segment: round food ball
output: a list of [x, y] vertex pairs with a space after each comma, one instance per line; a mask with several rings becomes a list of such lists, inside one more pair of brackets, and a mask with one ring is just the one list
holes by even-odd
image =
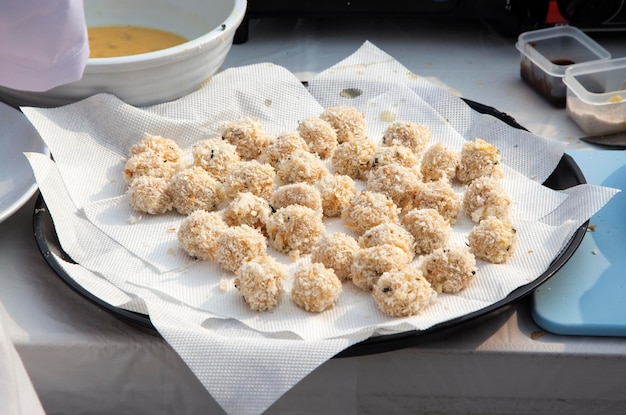
[[389, 197], [383, 194], [372, 192], [366, 190], [358, 193], [351, 199], [349, 204], [342, 211], [341, 216], [346, 227], [353, 230], [360, 235], [369, 229], [382, 223], [398, 223], [398, 217], [400, 210]]
[[314, 210], [322, 211], [322, 200], [320, 192], [315, 186], [305, 183], [295, 183], [278, 187], [272, 194], [270, 198], [271, 207], [276, 210], [289, 205], [299, 205], [308, 207]]
[[438, 142], [427, 149], [423, 155], [421, 162], [420, 169], [423, 181], [452, 180], [456, 177], [456, 171], [460, 157], [458, 153], [445, 147], [442, 143]]
[[249, 192], [264, 199], [268, 200], [273, 190], [275, 174], [274, 168], [268, 164], [262, 164], [255, 160], [244, 160], [234, 165], [227, 174], [224, 184], [224, 193], [226, 198], [231, 200], [237, 197], [239, 193]]
[[170, 162], [157, 153], [152, 151], [145, 151], [132, 156], [126, 161], [123, 173], [123, 177], [126, 183], [131, 183], [134, 178], [141, 176], [149, 176], [163, 178], [171, 178], [176, 172], [178, 167], [176, 163]]
[[349, 203], [352, 198], [356, 195], [357, 190], [354, 180], [348, 176], [336, 174], [328, 174], [323, 177], [314, 184], [319, 191], [321, 196], [323, 213], [327, 217], [335, 217], [340, 216], [342, 211]]
[[437, 294], [430, 285], [419, 270], [407, 268], [403, 270], [386, 272], [377, 280], [372, 290], [373, 297], [379, 309], [385, 314], [391, 317], [400, 317], [418, 315], [432, 303], [435, 301]]
[[173, 203], [169, 193], [169, 188], [170, 180], [166, 178], [147, 176], [139, 176], [132, 180], [127, 191], [130, 201], [131, 207], [135, 210], [153, 215], [160, 214], [170, 211], [173, 207]]
[[420, 209], [431, 208], [435, 209], [451, 224], [456, 223], [460, 208], [460, 201], [459, 197], [454, 191], [448, 180], [438, 180], [429, 182], [422, 183], [413, 201], [413, 207]]
[[388, 146], [401, 145], [410, 148], [416, 156], [420, 157], [429, 145], [432, 135], [430, 128], [423, 124], [406, 121], [395, 121], [388, 126], [383, 136], [382, 142], [384, 146]]
[[477, 223], [486, 218], [492, 216], [502, 219], [508, 217], [511, 206], [511, 200], [501, 186], [499, 180], [491, 176], [482, 176], [472, 181], [467, 188], [463, 197], [462, 207], [465, 212], [473, 221]]
[[195, 143], [192, 147], [192, 153], [195, 165], [200, 166], [220, 182], [224, 181], [228, 172], [232, 166], [240, 161], [240, 157], [235, 146], [221, 139], [208, 139]]
[[453, 247], [447, 249], [439, 248], [434, 251], [425, 257], [422, 263], [421, 268], [424, 277], [438, 293], [448, 293], [452, 294], [457, 293], [466, 288], [475, 277], [477, 270], [475, 257], [469, 250], [463, 247]]
[[191, 256], [207, 261], [211, 261], [215, 260], [217, 249], [217, 239], [221, 232], [229, 228], [219, 212], [210, 212], [203, 210], [196, 210], [183, 219], [180, 224], [177, 233], [177, 238], [182, 248]]
[[153, 152], [161, 156], [162, 159], [176, 163], [182, 158], [183, 153], [177, 143], [171, 139], [145, 133], [143, 138], [140, 142], [133, 144], [130, 148], [130, 152], [131, 156], [146, 152]]
[[289, 255], [293, 258], [297, 258], [300, 254], [308, 254], [325, 231], [322, 212], [300, 205], [289, 205], [279, 209], [269, 217], [266, 227], [270, 244], [278, 251]]
[[373, 161], [373, 157], [376, 147], [373, 142], [366, 137], [343, 142], [338, 145], [334, 153], [331, 158], [331, 163], [335, 173], [349, 176], [354, 179], [366, 180]]
[[391, 146], [383, 146], [377, 147], [372, 157], [371, 170], [390, 164], [398, 164], [405, 167], [414, 167], [418, 165], [419, 161], [418, 157], [413, 152], [410, 148], [402, 145], [393, 145]]
[[402, 249], [408, 256], [411, 261], [415, 255], [415, 240], [411, 233], [397, 223], [383, 223], [367, 230], [364, 234], [359, 237], [358, 244], [361, 248], [367, 248], [380, 245], [387, 244], [396, 246]]
[[435, 209], [413, 209], [407, 212], [403, 217], [400, 224], [414, 237], [415, 245], [415, 254], [427, 254], [435, 250], [446, 246], [452, 234], [452, 228], [449, 222]]
[[321, 312], [333, 306], [338, 299], [342, 291], [342, 286], [341, 282], [333, 270], [325, 267], [320, 263], [311, 263], [300, 266], [294, 273], [291, 294], [292, 298], [296, 305], [305, 310], [311, 312]]
[[476, 140], [465, 143], [461, 151], [459, 164], [457, 165], [456, 178], [463, 183], [468, 183], [477, 178], [483, 176], [492, 176], [498, 178], [502, 177], [503, 173], [500, 167], [500, 153], [497, 147], [479, 138], [474, 139]]
[[268, 201], [249, 192], [244, 192], [238, 194], [225, 208], [223, 212], [225, 222], [231, 226], [236, 226], [245, 224], [256, 229], [264, 233], [266, 232], [266, 223], [271, 213], [271, 209]]
[[292, 132], [285, 132], [271, 139], [268, 144], [264, 149], [260, 158], [261, 162], [270, 164], [273, 168], [277, 169], [281, 161], [288, 156], [294, 153], [296, 150], [309, 151], [307, 143], [298, 131]]
[[305, 183], [313, 184], [329, 173], [325, 164], [317, 155], [304, 150], [295, 150], [294, 152], [283, 159], [277, 168], [276, 172], [277, 176], [277, 180], [280, 185], [304, 182]]
[[318, 154], [321, 159], [329, 158], [333, 154], [338, 143], [337, 138], [337, 133], [331, 124], [327, 121], [315, 116], [307, 118], [300, 122], [297, 130], [308, 145], [309, 151]]
[[397, 164], [387, 164], [370, 171], [367, 181], [367, 190], [384, 194], [390, 198], [400, 209], [405, 210], [410, 209], [417, 194], [422, 184], [418, 171], [414, 168], [407, 167]]
[[404, 269], [410, 262], [411, 260], [404, 250], [394, 245], [386, 244], [366, 248], [362, 248], [354, 254], [353, 262], [351, 268], [351, 278], [354, 284], [363, 290], [370, 291], [380, 276], [387, 271], [396, 271]]
[[247, 225], [240, 225], [227, 228], [221, 231], [217, 238], [217, 251], [215, 255], [216, 262], [225, 270], [236, 273], [239, 268], [246, 262], [258, 256], [265, 256], [267, 251], [267, 246], [265, 238], [258, 230]]
[[327, 121], [333, 127], [336, 132], [337, 138], [337, 142], [341, 144], [341, 143], [361, 138], [366, 136], [367, 125], [364, 113], [361, 111], [353, 107], [340, 105], [340, 106], [329, 107], [324, 110], [320, 116], [321, 119]]
[[351, 278], [351, 268], [355, 252], [359, 251], [359, 246], [357, 242], [353, 237], [341, 232], [336, 232], [331, 234], [324, 234], [313, 247], [311, 251], [311, 262], [317, 262], [322, 264], [327, 268], [333, 269], [340, 280], [347, 280]]
[[243, 160], [252, 160], [258, 158], [264, 149], [268, 144], [269, 140], [269, 136], [260, 122], [257, 118], [244, 117], [236, 121], [227, 124], [222, 131], [222, 139], [235, 146], [240, 156]]
[[169, 190], [174, 207], [180, 214], [187, 215], [196, 210], [203, 209], [203, 210], [212, 211], [217, 209], [222, 199], [222, 187], [220, 183], [201, 167], [196, 166], [182, 170], [175, 174], [171, 180]]
[[468, 236], [469, 247], [472, 253], [479, 259], [492, 263], [498, 264], [506, 262], [514, 254], [517, 242], [516, 231], [511, 222], [508, 220], [491, 217], [484, 219], [471, 230]]
[[241, 294], [245, 302], [251, 310], [255, 311], [264, 312], [273, 310], [279, 302], [284, 291], [283, 282], [288, 276], [288, 272], [286, 266], [278, 262], [273, 258], [269, 256], [258, 256], [244, 263], [239, 267], [235, 281], [235, 285]]

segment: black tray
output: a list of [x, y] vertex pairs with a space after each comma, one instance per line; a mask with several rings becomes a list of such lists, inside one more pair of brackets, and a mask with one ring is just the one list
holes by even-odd
[[[509, 309], [514, 303], [533, 292], [536, 288], [552, 276], [570, 259], [581, 243], [588, 225], [587, 220], [575, 233], [567, 245], [552, 262], [546, 271], [533, 281], [512, 291], [507, 297], [487, 307], [454, 319], [443, 322], [423, 331], [414, 330], [396, 334], [376, 336], [356, 344], [341, 352], [335, 357], [347, 357], [378, 353], [409, 347], [429, 337], [428, 335], [459, 327], [483, 318], [489, 318]], [[34, 236], [39, 249], [46, 261], [62, 280], [84, 297], [115, 316], [142, 329], [157, 333], [148, 315], [130, 311], [111, 305], [88, 291], [68, 275], [52, 253], [66, 261], [75, 262], [61, 247], [52, 220], [46, 207], [45, 202], [40, 194], [35, 205], [33, 221]], [[576, 163], [569, 155], [565, 154], [550, 177], [544, 182], [545, 186], [555, 190], [561, 190], [580, 184], [586, 183], [584, 176]], [[491, 107], [465, 99], [466, 103], [476, 111], [494, 116], [513, 127], [523, 129], [512, 117]]]

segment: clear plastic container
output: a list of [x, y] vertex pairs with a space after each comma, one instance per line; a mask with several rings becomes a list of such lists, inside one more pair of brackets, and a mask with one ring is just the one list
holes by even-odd
[[592, 62], [574, 65], [566, 70], [563, 81], [567, 87], [567, 113], [581, 128], [588, 135], [600, 135], [622, 131], [626, 131], [626, 58], [621, 58], [600, 62]]
[[519, 35], [516, 45], [521, 54], [520, 72], [522, 79], [554, 105], [558, 107], [564, 107], [566, 103], [567, 89], [563, 82], [563, 78], [567, 68], [572, 65], [587, 62], [611, 59], [610, 53], [579, 29], [572, 26], [557, 26], [555, 27], [526, 32]]

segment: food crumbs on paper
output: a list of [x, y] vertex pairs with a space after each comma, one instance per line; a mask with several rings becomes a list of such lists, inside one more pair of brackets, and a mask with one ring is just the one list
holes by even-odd
[[170, 255], [174, 255], [175, 253], [175, 252], [174, 248], [171, 247], [167, 249], [167, 253]]
[[406, 74], [407, 78], [412, 79], [412, 80], [419, 79], [420, 77], [419, 75], [412, 72], [407, 72]]
[[225, 292], [229, 290], [230, 288], [230, 280], [224, 277], [222, 279], [221, 277], [219, 284], [219, 288], [221, 292]]
[[117, 179], [115, 178], [111, 178], [109, 179], [110, 183], [114, 184], [117, 183]]
[[167, 227], [167, 232], [172, 233], [178, 232], [177, 231], [176, 227], [169, 227], [168, 229]]
[[395, 121], [395, 115], [393, 112], [389, 111], [384, 111], [380, 113], [380, 120], [387, 122], [391, 122], [390, 123]]
[[542, 330], [538, 330], [531, 333], [531, 336], [530, 336], [532, 340], [537, 340], [539, 339], [546, 334], [546, 332]]
[[598, 249], [594, 249], [590, 252], [594, 255], [597, 255], [598, 253]]
[[348, 88], [344, 89], [340, 92], [340, 96], [344, 98], [355, 98], [361, 95], [363, 91], [361, 89], [355, 88]]
[[271, 107], [272, 105], [272, 100], [270, 99], [265, 99], [264, 101], [264, 105], [267, 107]]
[[615, 95], [611, 97], [608, 100], [609, 103], [615, 103], [623, 101], [625, 99], [620, 95]]
[[529, 254], [533, 254], [534, 252], [534, 250], [530, 249], [527, 251]]
[[136, 224], [137, 223], [141, 220], [141, 216], [136, 217], [138, 216], [131, 215], [127, 220], [128, 223], [132, 225]]
[[597, 226], [598, 225], [594, 225], [590, 224], [589, 226], [588, 224], [587, 231], [591, 231], [592, 232], [596, 230]]

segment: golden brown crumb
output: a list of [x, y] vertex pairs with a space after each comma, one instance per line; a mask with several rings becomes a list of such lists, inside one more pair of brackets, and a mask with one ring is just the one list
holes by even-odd
[[231, 200], [237, 197], [238, 193], [249, 192], [264, 199], [269, 199], [274, 187], [275, 179], [275, 172], [272, 166], [268, 164], [262, 164], [255, 160], [249, 160], [247, 161], [241, 161], [235, 164], [229, 171], [224, 182], [224, 194], [225, 198]]
[[310, 263], [299, 266], [294, 273], [293, 278], [293, 284], [291, 294], [292, 298], [296, 305], [305, 310], [311, 312], [321, 312], [333, 306], [334, 306], [342, 291], [342, 285], [340, 281], [333, 270], [325, 267], [320, 263]]
[[177, 238], [181, 246], [189, 255], [208, 261], [214, 261], [217, 250], [217, 239], [221, 232], [228, 228], [220, 213], [216, 212], [208, 212], [204, 210], [198, 210], [193, 212], [183, 219], [180, 224], [177, 233]]
[[265, 256], [267, 251], [267, 246], [265, 238], [258, 230], [247, 225], [238, 225], [240, 226], [229, 227], [221, 231], [217, 238], [217, 250], [215, 256], [216, 261], [224, 270], [236, 273], [242, 264], [258, 256]]
[[423, 124], [405, 121], [393, 121], [387, 128], [383, 136], [383, 145], [386, 146], [401, 145], [410, 148], [416, 156], [421, 157], [421, 155], [429, 145], [432, 135], [429, 127]]
[[411, 208], [422, 184], [421, 178], [417, 169], [396, 164], [387, 164], [371, 171], [367, 180], [367, 190], [384, 194], [390, 198], [403, 211]]
[[170, 162], [157, 153], [150, 151], [145, 151], [132, 156], [126, 161], [123, 173], [123, 177], [126, 183], [130, 183], [135, 178], [141, 176], [148, 176], [164, 178], [170, 178], [176, 173], [178, 166], [176, 163]]
[[375, 170], [376, 168], [390, 164], [398, 164], [407, 167], [415, 167], [419, 164], [419, 160], [410, 148], [402, 145], [394, 145], [390, 146], [378, 146], [372, 156], [371, 170]]
[[424, 277], [438, 293], [457, 293], [466, 288], [475, 277], [477, 270], [475, 257], [467, 248], [461, 247], [453, 247], [445, 249], [439, 248], [434, 251], [425, 257], [422, 263], [421, 268]]
[[415, 242], [414, 238], [410, 232], [400, 225], [395, 223], [383, 223], [367, 230], [364, 234], [359, 237], [358, 244], [361, 248], [367, 248], [379, 245], [388, 244], [396, 246], [400, 248], [408, 255], [411, 261], [415, 255]]
[[260, 122], [257, 118], [245, 117], [230, 123], [225, 126], [222, 132], [222, 138], [237, 148], [237, 151], [243, 160], [252, 160], [258, 158], [264, 149], [268, 144], [269, 140], [269, 136]]
[[452, 233], [452, 228], [447, 220], [435, 209], [412, 209], [404, 215], [401, 221], [401, 225], [414, 237], [416, 254], [427, 254], [438, 248], [445, 247]]
[[384, 194], [367, 191], [361, 191], [354, 196], [343, 210], [341, 216], [346, 227], [353, 230], [360, 235], [369, 229], [382, 223], [398, 223], [398, 219], [400, 210], [389, 197]]
[[422, 183], [413, 201], [413, 207], [420, 209], [431, 208], [435, 209], [447, 220], [452, 224], [456, 223], [460, 208], [460, 201], [459, 197], [454, 191], [450, 184], [446, 179]]
[[333, 269], [340, 280], [346, 280], [351, 278], [350, 273], [354, 255], [359, 249], [359, 245], [353, 237], [341, 232], [337, 232], [330, 234], [324, 234], [313, 247], [311, 253], [311, 262], [317, 262], [322, 263], [325, 267]]
[[463, 197], [463, 209], [468, 216], [475, 222], [479, 222], [487, 217], [492, 216], [503, 219], [509, 215], [511, 204], [511, 200], [505, 192], [500, 184], [499, 180], [490, 176], [482, 176], [472, 181], [467, 188]]
[[336, 174], [328, 174], [316, 182], [315, 185], [319, 191], [321, 196], [323, 212], [326, 217], [333, 217], [340, 216], [343, 209], [348, 205], [350, 201], [356, 194], [357, 190], [354, 180], [348, 176]]
[[298, 131], [291, 131], [282, 133], [271, 139], [268, 144], [264, 149], [260, 157], [259, 161], [270, 164], [275, 169], [277, 169], [281, 161], [288, 156], [292, 154], [297, 150], [309, 151], [307, 143]]
[[314, 210], [322, 211], [322, 201], [320, 192], [315, 186], [305, 183], [293, 183], [295, 184], [284, 185], [275, 189], [270, 198], [270, 203], [273, 209], [276, 210], [289, 205], [294, 205], [294, 204], [308, 207]]
[[317, 211], [301, 205], [289, 205], [279, 209], [269, 217], [266, 228], [271, 246], [278, 251], [289, 255], [295, 259], [300, 255], [309, 253], [320, 237], [324, 234], [325, 230], [323, 222], [323, 216], [321, 211]]
[[366, 248], [362, 248], [355, 253], [351, 269], [351, 278], [354, 284], [363, 290], [369, 291], [384, 272], [403, 270], [409, 263], [411, 258], [404, 250], [394, 245], [384, 244]]
[[240, 157], [235, 146], [221, 139], [208, 139], [195, 143], [192, 147], [192, 153], [195, 165], [202, 167], [220, 182], [224, 181], [228, 172], [231, 167], [240, 161]]
[[423, 276], [420, 270], [410, 268], [406, 268], [402, 270], [386, 272], [378, 279], [372, 290], [373, 297], [379, 309], [385, 314], [391, 317], [396, 317], [411, 316], [419, 314], [431, 304], [435, 301], [437, 294]]
[[340, 105], [340, 106], [329, 107], [324, 110], [320, 116], [320, 118], [328, 122], [335, 129], [338, 143], [340, 144], [347, 141], [361, 138], [366, 136], [367, 124], [365, 118], [364, 113], [353, 107]]
[[331, 162], [335, 173], [349, 176], [354, 179], [366, 180], [373, 161], [373, 157], [376, 147], [373, 142], [366, 137], [343, 142], [338, 146], [331, 158]]
[[483, 176], [492, 176], [498, 178], [502, 177], [503, 173], [500, 167], [500, 153], [497, 147], [479, 138], [474, 139], [476, 140], [465, 143], [461, 151], [459, 163], [457, 167], [456, 178], [463, 183], [468, 183], [477, 178]]
[[212, 211], [217, 209], [222, 199], [222, 188], [220, 183], [205, 170], [197, 166], [195, 166], [176, 173], [172, 178], [170, 183], [169, 190], [172, 200], [174, 208], [181, 214], [187, 215], [196, 210], [201, 209]]
[[149, 176], [139, 176], [132, 180], [127, 191], [129, 198], [131, 207], [137, 211], [154, 215], [164, 213], [173, 209], [173, 203], [169, 191], [169, 179]]
[[297, 130], [308, 145], [309, 151], [318, 154], [321, 159], [329, 158], [334, 152], [338, 144], [337, 137], [337, 133], [329, 122], [318, 117], [313, 116], [305, 119], [300, 122]]
[[485, 261], [497, 264], [506, 262], [514, 254], [517, 242], [516, 231], [512, 224], [509, 220], [504, 220], [493, 217], [485, 218], [471, 230], [468, 236], [469, 245], [470, 249], [476, 257]]
[[174, 140], [160, 136], [152, 135], [145, 132], [142, 140], [134, 144], [130, 148], [130, 155], [132, 156], [147, 152], [153, 152], [161, 156], [161, 158], [169, 162], [177, 163], [181, 159], [183, 152]]
[[231, 226], [235, 226], [244, 224], [257, 229], [265, 234], [266, 230], [266, 223], [271, 211], [268, 201], [249, 192], [238, 193], [238, 196], [229, 203], [224, 209], [223, 213], [225, 222]]
[[259, 256], [243, 263], [237, 271], [237, 277], [235, 280], [235, 285], [241, 294], [245, 302], [251, 310], [256, 311], [264, 312], [273, 310], [279, 302], [284, 291], [283, 281], [287, 278], [288, 274], [286, 266], [278, 262], [273, 258], [269, 256]]
[[421, 161], [420, 170], [423, 181], [433, 181], [442, 179], [447, 180], [453, 180], [456, 176], [456, 170], [461, 156], [456, 152], [447, 148], [442, 144], [438, 142], [427, 149], [424, 154]]
[[298, 183], [302, 182], [306, 183], [313, 184], [329, 173], [325, 163], [320, 159], [318, 155], [307, 151], [298, 149], [283, 159], [276, 169], [277, 181], [279, 185]]

